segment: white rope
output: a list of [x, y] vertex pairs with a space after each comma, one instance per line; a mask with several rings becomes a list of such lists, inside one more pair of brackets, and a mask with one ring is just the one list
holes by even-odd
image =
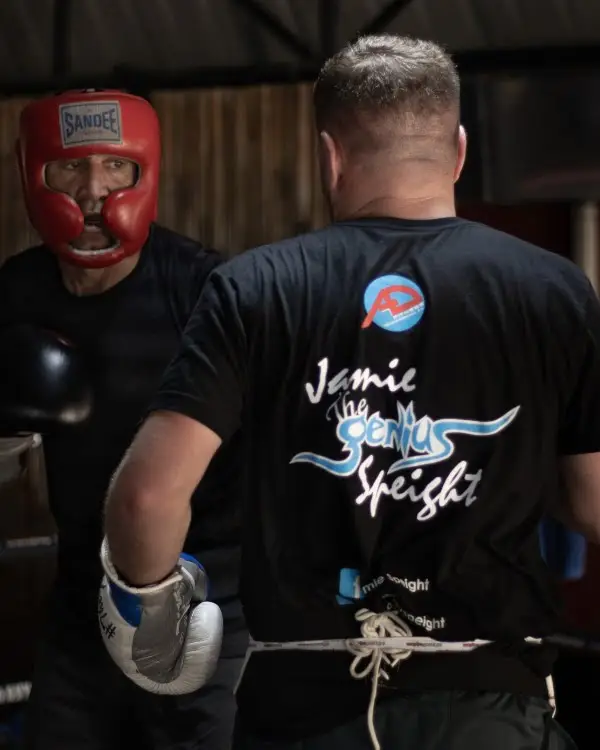
[[[406, 648], [395, 648], [384, 645], [377, 647], [360, 647], [348, 644], [348, 650], [356, 656], [350, 667], [350, 674], [356, 679], [364, 679], [371, 673], [372, 686], [367, 714], [367, 722], [370, 737], [375, 750], [381, 750], [375, 727], [374, 718], [379, 682], [381, 678], [388, 680], [390, 676], [385, 668], [393, 669], [402, 661], [411, 656], [413, 650]], [[412, 633], [408, 625], [395, 613], [373, 613], [366, 609], [360, 609], [355, 616], [357, 620], [361, 625], [361, 634], [366, 638], [387, 639], [397, 637], [411, 637]], [[360, 670], [361, 664], [364, 660], [368, 660], [366, 664]]]
[[[297, 650], [308, 651], [347, 651], [354, 655], [350, 668], [351, 677], [359, 680], [371, 676], [371, 690], [367, 716], [368, 730], [374, 750], [381, 750], [375, 727], [374, 716], [380, 679], [389, 680], [390, 672], [414, 652], [429, 653], [467, 653], [494, 641], [476, 639], [468, 642], [445, 642], [426, 637], [416, 637], [403, 619], [394, 612], [374, 613], [364, 608], [356, 611], [355, 618], [360, 624], [362, 638], [275, 642], [258, 642], [251, 638], [235, 689], [237, 691], [251, 655], [256, 652]], [[547, 676], [546, 681], [549, 705], [553, 708], [553, 717], [557, 713], [553, 677]], [[525, 642], [537, 645], [544, 643], [542, 638], [525, 638]]]

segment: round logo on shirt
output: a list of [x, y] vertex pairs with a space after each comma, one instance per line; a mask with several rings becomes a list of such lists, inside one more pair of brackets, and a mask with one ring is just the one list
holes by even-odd
[[419, 323], [424, 313], [425, 307], [425, 300], [423, 292], [415, 282], [405, 277], [397, 275], [386, 275], [373, 280], [366, 288], [363, 299], [366, 316], [361, 326], [362, 329], [370, 327], [373, 323], [383, 329], [393, 332], [401, 332], [409, 330]]

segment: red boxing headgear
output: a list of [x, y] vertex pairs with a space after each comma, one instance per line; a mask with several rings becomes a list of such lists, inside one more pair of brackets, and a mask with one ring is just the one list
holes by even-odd
[[[157, 213], [160, 155], [160, 127], [156, 112], [147, 100], [115, 90], [98, 91], [71, 91], [31, 103], [21, 113], [19, 138], [16, 147], [25, 200], [30, 220], [46, 245], [70, 263], [90, 268], [99, 268], [113, 265], [140, 251], [148, 236], [151, 222], [156, 219]], [[107, 230], [117, 239], [117, 245], [107, 250], [86, 252], [77, 250], [70, 245], [84, 230], [84, 216], [79, 206], [69, 195], [49, 189], [45, 177], [46, 164], [58, 160], [86, 158], [94, 154], [114, 155], [135, 162], [138, 168], [137, 180], [133, 187], [112, 191], [103, 202], [102, 217]]]

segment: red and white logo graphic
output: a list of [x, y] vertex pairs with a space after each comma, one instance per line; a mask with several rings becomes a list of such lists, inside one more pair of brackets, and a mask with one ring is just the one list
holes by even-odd
[[401, 276], [393, 275], [387, 275], [373, 280], [368, 286], [364, 294], [364, 306], [367, 314], [360, 328], [369, 328], [373, 323], [383, 329], [394, 332], [408, 331], [419, 323], [425, 311], [425, 300], [423, 292], [417, 284], [411, 280]]

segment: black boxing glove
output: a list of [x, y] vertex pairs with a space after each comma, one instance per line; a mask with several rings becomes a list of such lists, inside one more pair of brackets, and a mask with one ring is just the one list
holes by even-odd
[[78, 424], [86, 420], [91, 413], [93, 400], [92, 391], [85, 366], [79, 353], [72, 345], [53, 332], [28, 324], [19, 324], [0, 328], [0, 435], [12, 435], [23, 433], [45, 433], [58, 427]]

